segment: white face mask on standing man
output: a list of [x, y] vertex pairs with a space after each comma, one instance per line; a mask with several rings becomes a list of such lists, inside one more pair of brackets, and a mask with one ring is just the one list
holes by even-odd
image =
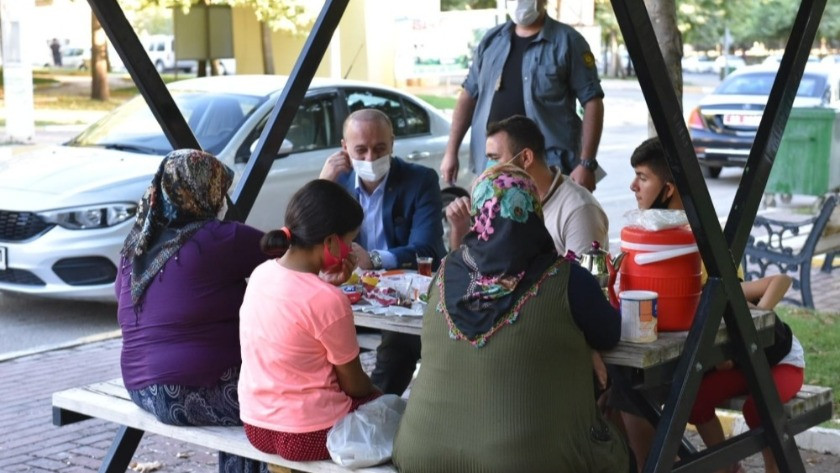
[[539, 19], [540, 13], [537, 7], [538, 0], [507, 0], [506, 5], [508, 14], [514, 23], [521, 26], [529, 26]]

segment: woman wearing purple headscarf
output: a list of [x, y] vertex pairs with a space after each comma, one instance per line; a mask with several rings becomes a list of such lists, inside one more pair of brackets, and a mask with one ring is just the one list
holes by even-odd
[[[241, 360], [238, 334], [239, 312], [246, 286], [246, 279], [253, 269], [268, 258], [259, 248], [262, 232], [241, 223], [220, 221], [234, 173], [210, 153], [185, 149], [171, 152], [165, 157], [140, 203], [136, 222], [125, 241], [115, 287], [119, 305], [118, 318], [123, 334], [121, 361], [123, 380], [132, 400], [163, 423], [174, 425], [241, 425], [237, 389]], [[219, 472], [256, 472], [260, 464], [220, 453]]]

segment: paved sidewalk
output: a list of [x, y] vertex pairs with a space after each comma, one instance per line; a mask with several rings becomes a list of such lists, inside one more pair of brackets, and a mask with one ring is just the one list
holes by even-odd
[[[117, 429], [116, 425], [97, 420], [90, 420], [59, 428], [52, 425], [51, 396], [52, 392], [120, 376], [119, 355], [121, 338], [59, 350], [46, 352], [0, 363], [0, 399], [4, 400], [0, 408], [0, 472], [7, 473], [23, 472], [42, 473], [51, 472], [70, 473], [97, 472]], [[188, 444], [176, 443], [162, 437], [149, 435], [144, 437], [134, 458], [136, 462], [161, 462], [163, 466], [159, 472], [216, 472], [216, 452], [207, 451]]]
[[[22, 357], [0, 363], [0, 397], [3, 401], [0, 411], [0, 472], [7, 473], [25, 472], [40, 473], [80, 473], [97, 471], [117, 429], [115, 425], [97, 420], [90, 420], [59, 428], [51, 424], [51, 392], [113, 378], [119, 376], [119, 360], [120, 338]], [[160, 462], [160, 472], [216, 472], [216, 453], [154, 435], [146, 435], [141, 443], [133, 461], [140, 463]], [[840, 471], [840, 457], [802, 450], [808, 473], [835, 473]], [[756, 455], [744, 461], [748, 473], [758, 473], [763, 471], [760, 455]]]

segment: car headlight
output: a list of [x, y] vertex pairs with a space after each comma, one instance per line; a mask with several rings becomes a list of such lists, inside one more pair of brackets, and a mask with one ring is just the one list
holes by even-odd
[[76, 230], [104, 228], [116, 225], [134, 217], [137, 211], [137, 204], [116, 203], [95, 206], [65, 209], [37, 213], [40, 217], [49, 223], [55, 224], [67, 229]]

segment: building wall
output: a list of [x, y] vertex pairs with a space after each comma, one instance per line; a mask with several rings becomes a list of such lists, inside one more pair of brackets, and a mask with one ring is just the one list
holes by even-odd
[[35, 4], [36, 8], [34, 26], [31, 38], [33, 42], [31, 49], [33, 65], [43, 66], [52, 62], [49, 46], [49, 41], [55, 37], [63, 46], [90, 47], [91, 37], [91, 11], [87, 2], [74, 2], [70, 0], [54, 0], [48, 3], [39, 2]]
[[[419, 40], [410, 36], [435, 31], [441, 37], [454, 41], [451, 49], [461, 51], [469, 39], [465, 31], [477, 28], [476, 19], [485, 21], [488, 27], [496, 23], [494, 19], [498, 11], [452, 12], [441, 14], [439, 0], [415, 0], [408, 2], [389, 0], [350, 0], [332, 42], [315, 75], [323, 77], [342, 77], [400, 86], [410, 79], [413, 58], [412, 49]], [[251, 8], [237, 6], [233, 11], [234, 48], [238, 73], [263, 73], [260, 25]], [[576, 27], [587, 38], [597, 58], [600, 48], [600, 29], [592, 26], [594, 19], [594, 0], [573, 0], [567, 1], [549, 0], [548, 9], [552, 16]], [[275, 74], [290, 74], [307, 38], [274, 31], [272, 35]], [[439, 51], [441, 40], [437, 38], [423, 40], [431, 50]], [[464, 17], [454, 30], [451, 18]], [[414, 23], [419, 21], [425, 26], [419, 30]]]
[[[393, 28], [397, 2], [386, 0], [351, 0], [340, 22], [336, 38], [328, 49], [316, 73], [319, 77], [345, 77], [352, 79], [372, 81], [388, 85], [394, 85], [394, 60], [395, 50], [393, 38]], [[233, 11], [234, 51], [237, 61], [237, 72], [241, 74], [257, 74], [264, 73], [262, 58], [261, 27], [252, 9], [245, 7], [236, 7]], [[306, 41], [306, 36], [295, 36], [282, 32], [272, 32], [272, 44], [275, 73], [285, 75], [290, 73]]]

